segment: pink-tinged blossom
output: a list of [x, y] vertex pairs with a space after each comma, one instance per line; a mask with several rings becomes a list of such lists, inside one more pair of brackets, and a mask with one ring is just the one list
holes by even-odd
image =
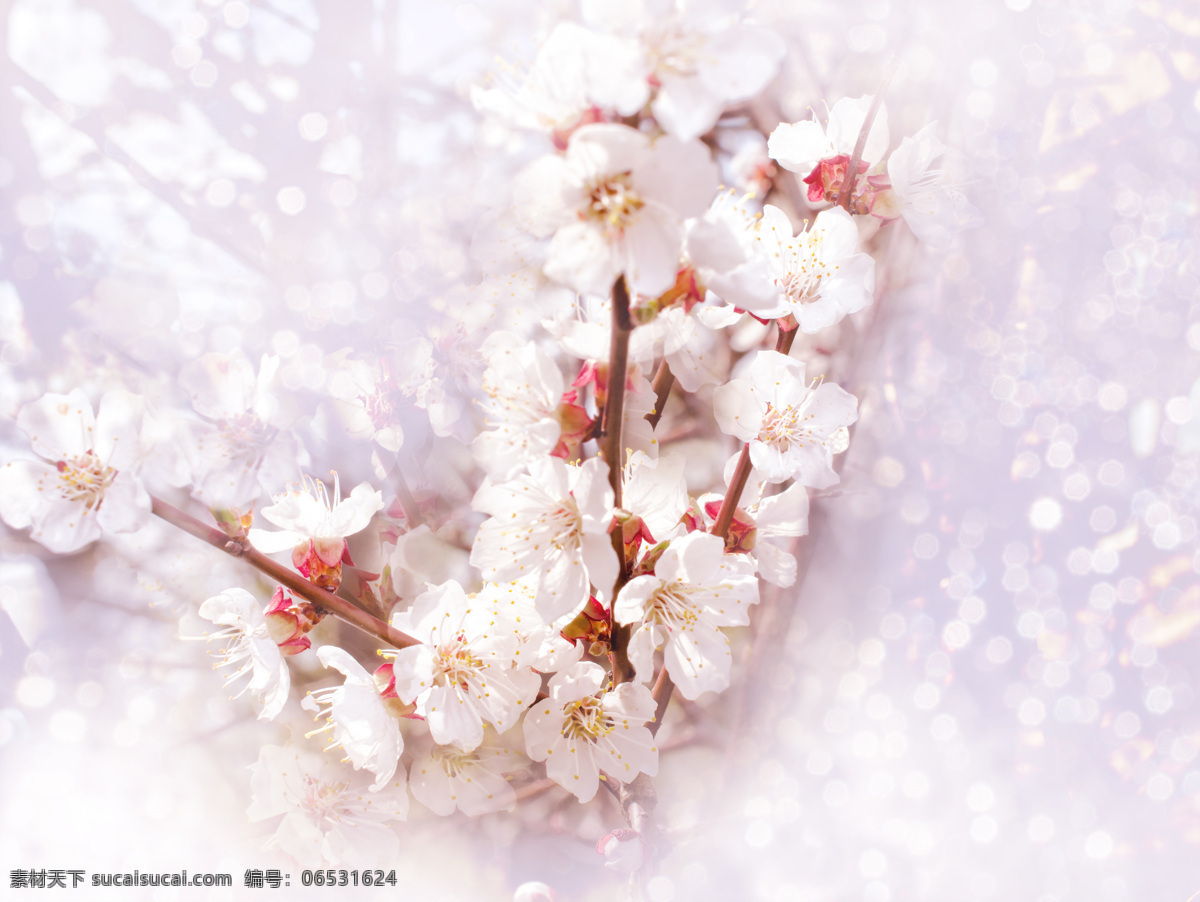
[[718, 537], [698, 530], [673, 541], [659, 559], [654, 574], [635, 577], [619, 593], [613, 610], [616, 622], [633, 627], [628, 654], [640, 681], [652, 678], [655, 651], [663, 651], [665, 668], [683, 696], [691, 701], [706, 691], [720, 692], [729, 685], [731, 657], [729, 642], [721, 627], [748, 625], [750, 606], [759, 600], [753, 564], [742, 556], [724, 554], [724, 542]]
[[260, 481], [272, 488], [295, 476], [308, 461], [307, 454], [285, 425], [273, 387], [279, 364], [278, 357], [263, 355], [257, 374], [241, 351], [231, 354], [209, 353], [181, 368], [179, 383], [191, 396], [194, 409], [205, 421], [190, 423], [183, 431], [184, 447], [193, 475], [193, 494], [210, 506], [246, 509], [261, 493]]
[[290, 673], [284, 656], [271, 634], [262, 605], [246, 590], [234, 587], [206, 600], [199, 608], [199, 616], [226, 628], [206, 637], [208, 641], [219, 640], [225, 644], [219, 653], [222, 659], [217, 668], [234, 668], [226, 676], [224, 686], [228, 687], [245, 677], [250, 677], [234, 697], [238, 697], [249, 689], [261, 706], [258, 716], [259, 720], [271, 720], [279, 714], [288, 697], [290, 689]]
[[145, 408], [141, 398], [124, 391], [111, 391], [103, 397], [96, 415], [83, 392], [77, 389], [67, 395], [49, 394], [23, 407], [17, 417], [17, 425], [29, 438], [34, 452], [46, 460], [13, 460], [0, 468], [0, 518], [15, 529], [31, 528], [31, 537], [55, 553], [73, 553], [107, 533], [127, 533], [141, 528], [150, 517], [150, 497], [135, 473], [145, 453], [140, 439]]
[[382, 494], [365, 483], [358, 485], [345, 500], [340, 497], [340, 482], [335, 474], [332, 498], [323, 482], [306, 477], [303, 483], [275, 496], [273, 504], [262, 509], [260, 516], [281, 529], [277, 531], [254, 528], [249, 530], [248, 537], [255, 547], [268, 554], [291, 549], [294, 565], [307, 577], [328, 588], [336, 588], [340, 581], [341, 563], [348, 558], [345, 538], [366, 528], [374, 514], [383, 507]]
[[502, 733], [514, 725], [525, 707], [537, 696], [541, 678], [526, 666], [516, 665], [522, 641], [515, 627], [496, 607], [475, 596], [468, 596], [457, 582], [449, 582], [431, 587], [414, 601], [411, 609], [393, 619], [394, 625], [420, 640], [422, 644], [391, 652], [395, 693], [403, 702], [415, 702], [417, 712], [425, 718], [435, 743], [454, 746], [463, 751], [472, 751], [483, 742], [485, 720]]
[[594, 123], [573, 132], [564, 155], [549, 155], [534, 162], [517, 177], [516, 214], [526, 228], [539, 237], [551, 237], [544, 266], [545, 275], [585, 293], [607, 296], [618, 275], [625, 273], [631, 293], [656, 297], [675, 282], [683, 236], [682, 220], [702, 213], [717, 188], [717, 168], [707, 147], [698, 142], [685, 142], [668, 135], [656, 140], [626, 125]]
[[396, 717], [390, 712], [372, 674], [367, 672], [350, 654], [338, 647], [327, 645], [318, 649], [317, 656], [322, 664], [340, 671], [346, 677], [343, 685], [310, 691], [302, 703], [302, 708], [316, 712], [316, 718], [324, 717], [327, 722], [325, 726], [308, 734], [332, 732], [333, 747], [340, 746], [356, 770], [366, 769], [377, 777], [371, 787], [372, 792], [378, 792], [387, 785], [394, 775], [404, 743]]
[[[780, 587], [791, 587], [797, 578], [797, 564], [794, 555], [782, 547], [791, 539], [808, 534], [809, 501], [806, 486], [797, 482], [778, 494], [762, 497], [767, 482], [752, 472], [734, 515], [726, 541], [726, 550], [746, 554], [755, 562], [759, 575], [767, 582]], [[723, 498], [717, 494], [700, 497], [699, 502], [710, 523], [717, 517]], [[731, 478], [739, 455], [734, 455], [726, 469], [726, 479]]]
[[608, 675], [599, 665], [584, 661], [556, 675], [549, 684], [549, 698], [534, 705], [526, 714], [523, 724], [527, 752], [534, 761], [544, 761], [548, 777], [578, 797], [580, 802], [589, 802], [596, 795], [601, 770], [611, 778], [627, 784], [641, 772], [654, 777], [658, 766], [658, 750], [653, 736], [645, 725], [654, 719], [656, 706], [649, 690], [639, 683], [623, 683], [610, 692], [603, 690]]
[[930, 123], [911, 137], [906, 137], [887, 161], [887, 176], [891, 186], [890, 198], [885, 191], [886, 202], [878, 205], [880, 217], [886, 219], [901, 216], [918, 239], [936, 249], [944, 249], [959, 231], [979, 223], [980, 215], [943, 169], [933, 168], [933, 162], [944, 156], [945, 148], [934, 132], [937, 123]]
[[415, 758], [410, 770], [410, 788], [414, 797], [432, 811], [441, 816], [448, 816], [457, 809], [472, 817], [500, 810], [511, 810], [516, 804], [515, 792], [504, 775], [526, 769], [529, 763], [523, 755], [511, 749], [485, 744], [469, 752], [446, 746], [434, 746], [426, 753]]
[[555, 457], [531, 461], [528, 472], [504, 483], [485, 482], [471, 503], [474, 509], [492, 515], [478, 530], [471, 554], [470, 562], [481, 570], [484, 579], [501, 583], [536, 576], [537, 611], [548, 623], [577, 612], [588, 602], [590, 583], [600, 599], [610, 597], [619, 566], [607, 532], [613, 515], [614, 496], [603, 461], [595, 458], [573, 467]]
[[831, 464], [835, 448], [841, 449], [841, 431], [857, 420], [857, 399], [834, 384], [822, 382], [814, 387], [805, 382], [805, 364], [775, 351], [759, 351], [742, 377], [734, 379], [714, 391], [714, 414], [721, 430], [749, 444], [751, 463], [771, 483], [793, 478], [807, 486], [824, 489], [840, 480]]
[[[820, 161], [843, 155], [851, 156], [873, 98], [868, 95], [856, 99], [844, 98], [836, 103], [830, 111], [824, 128], [817, 120], [815, 112], [812, 119], [778, 126], [768, 139], [768, 152], [771, 158], [790, 171], [808, 176]], [[870, 162], [878, 162], [887, 152], [889, 140], [886, 106], [880, 104], [862, 153], [859, 176], [865, 171]]]
[[395, 859], [400, 849], [399, 839], [389, 824], [406, 819], [409, 806], [404, 770], [399, 769], [386, 787], [377, 792], [368, 791], [369, 777], [348, 768], [330, 756], [320, 754], [298, 745], [281, 746], [267, 745], [261, 748], [258, 760], [251, 768], [252, 801], [247, 813], [252, 821], [280, 818], [266, 848], [278, 848], [299, 864], [352, 865], [372, 866]]

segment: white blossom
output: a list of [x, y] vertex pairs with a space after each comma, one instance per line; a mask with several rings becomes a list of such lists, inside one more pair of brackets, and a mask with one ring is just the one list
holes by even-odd
[[526, 666], [513, 664], [519, 656], [521, 637], [498, 606], [489, 605], [486, 600], [468, 596], [457, 583], [451, 582], [431, 587], [414, 601], [411, 610], [395, 617], [393, 624], [423, 642], [394, 653], [393, 672], [396, 693], [403, 702], [416, 702], [417, 712], [425, 718], [435, 743], [454, 746], [465, 752], [477, 748], [484, 739], [484, 721], [492, 723], [500, 733], [513, 726], [524, 708], [536, 697], [541, 678]]
[[247, 813], [252, 821], [281, 817], [266, 847], [280, 849], [300, 864], [355, 865], [374, 866], [393, 859], [399, 852], [399, 839], [388, 824], [406, 819], [409, 806], [404, 770], [398, 770], [388, 785], [376, 793], [368, 790], [368, 778], [343, 766], [337, 760], [297, 745], [284, 746], [264, 745], [251, 771], [252, 801]]
[[534, 761], [545, 761], [547, 776], [585, 802], [590, 801], [598, 789], [600, 771], [621, 782], [629, 782], [641, 772], [652, 777], [658, 770], [658, 750], [651, 733], [644, 725], [655, 717], [655, 702], [648, 689], [639, 683], [624, 683], [609, 691], [602, 691], [607, 675], [599, 665], [584, 661], [556, 675], [550, 682], [548, 699], [537, 703], [527, 712], [523, 724], [527, 752]]
[[405, 744], [396, 717], [389, 712], [373, 677], [349, 653], [335, 646], [327, 645], [317, 650], [317, 656], [323, 665], [339, 670], [345, 677], [343, 685], [311, 691], [302, 702], [302, 707], [326, 718], [328, 725], [309, 734], [331, 731], [334, 745], [341, 747], [356, 770], [365, 768], [376, 775], [371, 791], [379, 791], [392, 779]]
[[199, 609], [200, 617], [227, 628], [207, 636], [208, 641], [221, 640], [226, 644], [219, 653], [223, 660], [216, 666], [234, 668], [225, 678], [226, 688], [248, 674], [249, 679], [233, 697], [238, 697], [249, 689], [261, 706], [258, 716], [259, 720], [271, 720], [279, 714], [288, 697], [290, 689], [290, 673], [284, 657], [270, 633], [262, 605], [246, 590], [234, 587], [226, 590], [202, 603]]
[[[824, 128], [817, 120], [815, 112], [812, 119], [778, 126], [768, 139], [768, 154], [786, 169], [807, 176], [819, 161], [842, 155], [852, 155], [855, 145], [873, 98], [868, 95], [854, 99], [842, 98], [830, 110]], [[887, 152], [889, 140], [886, 105], [880, 103], [863, 150], [862, 160], [868, 163], [878, 163]]]
[[760, 351], [754, 357], [743, 378], [734, 379], [714, 391], [714, 413], [721, 430], [750, 444], [750, 461], [771, 483], [793, 478], [813, 488], [826, 488], [840, 479], [832, 467], [832, 457], [839, 432], [857, 420], [857, 399], [834, 384], [822, 382], [814, 388], [805, 383], [805, 364], [774, 351]]
[[723, 540], [699, 530], [672, 541], [657, 563], [654, 574], [635, 577], [619, 592], [613, 611], [615, 622], [634, 627], [629, 643], [629, 657], [641, 681], [652, 678], [654, 653], [663, 650], [664, 666], [684, 698], [694, 699], [706, 691], [723, 691], [729, 684], [731, 654], [728, 640], [721, 627], [748, 625], [749, 606], [759, 601], [753, 565], [741, 555], [725, 555]]
[[471, 553], [471, 563], [482, 571], [485, 580], [504, 582], [537, 575], [537, 610], [547, 622], [580, 611], [588, 600], [590, 583], [599, 597], [610, 597], [619, 566], [608, 535], [615, 497], [603, 462], [595, 457], [574, 468], [555, 458], [542, 458], [530, 462], [527, 474], [500, 484], [485, 483], [476, 494], [471, 506], [492, 516], [478, 529]]
[[17, 417], [17, 425], [29, 438], [34, 451], [47, 461], [21, 460], [8, 462], [0, 470], [0, 517], [15, 529], [31, 528], [31, 537], [53, 552], [63, 554], [73, 552], [98, 539], [104, 533], [126, 533], [142, 528], [150, 516], [150, 498], [135, 472], [144, 454], [140, 436], [145, 406], [139, 397], [123, 391], [111, 391], [103, 397], [96, 415], [86, 397], [78, 388], [67, 395], [49, 393], [23, 407]]
[[471, 817], [501, 810], [511, 810], [516, 804], [515, 792], [504, 775], [528, 767], [528, 761], [516, 751], [496, 745], [484, 744], [468, 753], [454, 747], [434, 746], [426, 753], [415, 758], [410, 771], [410, 789], [418, 801], [439, 815], [448, 816], [456, 809]]
[[979, 222], [980, 215], [943, 169], [933, 167], [933, 162], [945, 156], [945, 148], [935, 134], [936, 123], [929, 123], [913, 136], [904, 138], [887, 161], [887, 174], [892, 191], [891, 215], [900, 215], [918, 239], [936, 249], [944, 249], [956, 233]]
[[544, 267], [546, 275], [585, 293], [608, 296], [616, 277], [624, 272], [632, 293], [656, 297], [675, 282], [683, 238], [682, 221], [703, 211], [717, 188], [717, 169], [706, 146], [698, 142], [684, 142], [669, 135], [652, 142], [648, 136], [626, 125], [593, 123], [573, 132], [564, 155], [550, 155], [537, 160], [518, 176], [515, 213], [527, 229], [539, 237], [552, 236]]

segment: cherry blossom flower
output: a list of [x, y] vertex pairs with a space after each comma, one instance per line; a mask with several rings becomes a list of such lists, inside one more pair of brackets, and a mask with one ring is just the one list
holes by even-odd
[[471, 817], [491, 812], [514, 808], [517, 798], [505, 775], [528, 767], [528, 760], [516, 751], [492, 744], [484, 744], [468, 753], [454, 747], [434, 746], [426, 753], [415, 758], [410, 770], [410, 789], [418, 801], [437, 814], [448, 817], [456, 809]]
[[507, 332], [497, 332], [489, 336], [481, 350], [489, 364], [483, 375], [482, 387], [487, 399], [483, 403], [487, 425], [471, 446], [476, 460], [492, 478], [503, 480], [516, 475], [530, 458], [551, 453], [555, 448], [562, 432], [559, 408], [563, 401], [563, 377], [554, 361], [540, 352], [533, 343], [524, 341]]
[[335, 589], [340, 582], [341, 563], [348, 560], [346, 537], [365, 529], [374, 514], [383, 507], [382, 494], [365, 483], [358, 485], [345, 500], [340, 497], [340, 482], [335, 474], [332, 499], [323, 482], [307, 477], [301, 485], [275, 496], [273, 504], [261, 510], [262, 517], [280, 528], [281, 532], [252, 528], [248, 534], [251, 544], [267, 554], [291, 549], [293, 563], [302, 574], [327, 588]]
[[272, 720], [281, 712], [290, 692], [290, 673], [283, 654], [271, 635], [262, 606], [248, 591], [234, 587], [206, 600], [199, 608], [199, 615], [225, 629], [207, 636], [208, 641], [221, 640], [226, 643], [219, 653], [223, 659], [217, 666], [235, 668], [225, 679], [226, 688], [248, 674], [249, 679], [236, 694], [235, 698], [250, 690], [262, 707], [258, 715], [259, 720]]
[[[791, 587], [797, 578], [797, 563], [794, 556], [782, 547], [782, 541], [808, 534], [809, 501], [806, 486], [797, 482], [778, 494], [763, 497], [766, 480], [752, 472], [734, 513], [726, 540], [726, 550], [748, 555], [755, 563], [760, 576], [767, 582], [780, 587]], [[718, 495], [706, 495], [698, 499], [701, 507], [711, 522], [717, 517], [723, 498]], [[738, 458], [734, 455], [726, 469], [726, 482], [731, 478]]]
[[341, 746], [356, 770], [365, 768], [377, 776], [370, 790], [377, 792], [385, 787], [394, 775], [404, 743], [397, 720], [389, 711], [373, 677], [347, 651], [327, 644], [317, 651], [317, 656], [323, 665], [334, 668], [346, 676], [343, 685], [311, 691], [302, 702], [302, 708], [316, 712], [316, 718], [325, 717], [327, 725], [306, 735], [310, 736], [328, 731], [332, 732], [333, 746]]
[[944, 249], [957, 232], [978, 223], [980, 215], [950, 178], [945, 170], [932, 168], [934, 160], [944, 156], [945, 148], [935, 134], [936, 123], [929, 123], [914, 135], [903, 140], [887, 161], [887, 175], [892, 191], [885, 193], [886, 201], [880, 204], [882, 218], [901, 216], [918, 239], [936, 249]]
[[76, 551], [107, 533], [129, 533], [142, 527], [150, 516], [150, 498], [136, 473], [144, 452], [140, 437], [144, 408], [141, 398], [124, 391], [111, 391], [102, 398], [97, 415], [81, 390], [76, 389], [67, 395], [49, 393], [23, 407], [17, 417], [17, 425], [29, 438], [34, 451], [47, 461], [21, 460], [8, 462], [0, 470], [0, 518], [15, 529], [31, 528], [31, 537], [55, 553], [65, 554]]
[[345, 358], [329, 377], [328, 390], [332, 397], [330, 406], [350, 437], [357, 440], [374, 441], [382, 448], [395, 454], [402, 446], [404, 438], [400, 415], [403, 407], [415, 392], [400, 384], [386, 361], [372, 362]]
[[501, 484], [485, 483], [476, 494], [471, 506], [492, 516], [478, 529], [471, 553], [471, 563], [482, 571], [485, 580], [503, 582], [537, 575], [537, 611], [548, 622], [576, 613], [588, 602], [590, 582], [599, 598], [610, 596], [617, 574], [618, 563], [608, 535], [613, 509], [614, 496], [603, 461], [594, 458], [575, 468], [554, 457], [531, 461], [527, 474]]
[[776, 318], [791, 314], [796, 320], [801, 331], [811, 334], [835, 324], [849, 314], [863, 309], [872, 302], [874, 287], [874, 260], [869, 255], [857, 252], [858, 231], [849, 213], [840, 208], [829, 209], [818, 215], [812, 229], [793, 236], [791, 222], [783, 211], [771, 205], [766, 205], [755, 230], [767, 259], [777, 291], [777, 305], [767, 309], [756, 309], [756, 314], [764, 318]]
[[584, 661], [556, 675], [549, 684], [549, 699], [536, 704], [527, 712], [523, 724], [527, 752], [534, 761], [545, 761], [548, 776], [583, 802], [591, 801], [598, 788], [600, 771], [626, 784], [640, 773], [652, 776], [658, 771], [658, 750], [651, 733], [644, 725], [654, 718], [656, 705], [648, 689], [639, 683], [624, 683], [609, 691], [602, 691], [607, 675], [599, 665]]
[[721, 430], [749, 444], [751, 464], [770, 482], [780, 482], [790, 478], [815, 488], [826, 488], [840, 479], [832, 467], [832, 457], [839, 432], [857, 420], [857, 399], [832, 383], [821, 383], [814, 388], [805, 383], [805, 364], [775, 351], [760, 351], [755, 355], [743, 378], [734, 379], [714, 391], [714, 412]]
[[[846, 98], [839, 100], [830, 111], [824, 128], [813, 113], [812, 119], [778, 126], [768, 139], [768, 154], [786, 169], [807, 176], [820, 161], [846, 154], [849, 162], [873, 98], [868, 95], [856, 99]], [[880, 161], [887, 151], [889, 141], [886, 106], [880, 103], [861, 157], [863, 161]], [[859, 175], [867, 169], [868, 163], [863, 163]]]
[[740, 22], [712, 4], [685, 2], [665, 3], [654, 0], [615, 3], [604, 0], [583, 0], [583, 15], [591, 26], [638, 36], [646, 58], [647, 76], [656, 89], [651, 109], [657, 121], [667, 133], [683, 140], [693, 140], [711, 129], [727, 106], [754, 97], [774, 78], [787, 47], [779, 36], [761, 26]]
[[522, 710], [534, 699], [540, 686], [540, 677], [526, 666], [513, 666], [519, 655], [521, 641], [514, 624], [509, 622], [502, 611], [475, 597], [469, 597], [458, 583], [450, 582], [431, 587], [414, 601], [410, 610], [393, 618], [394, 625], [421, 640], [422, 644], [391, 652], [395, 692], [402, 701], [416, 703], [416, 711], [425, 718], [435, 743], [455, 746], [465, 752], [475, 749], [483, 742], [485, 719], [502, 732], [515, 724]]
[[718, 537], [698, 530], [671, 542], [657, 563], [654, 574], [635, 577], [618, 594], [613, 611], [616, 622], [635, 626], [629, 642], [629, 657], [641, 681], [652, 678], [654, 652], [663, 650], [664, 666], [684, 698], [694, 699], [706, 691], [723, 691], [729, 684], [731, 651], [722, 627], [748, 625], [748, 608], [759, 601], [753, 564], [741, 556], [724, 554], [724, 542]]
[[266, 847], [280, 849], [300, 864], [357, 865], [371, 866], [394, 859], [399, 852], [399, 839], [388, 824], [406, 819], [409, 806], [404, 769], [399, 769], [388, 785], [378, 792], [368, 792], [368, 779], [331, 758], [297, 745], [284, 746], [266, 745], [261, 748], [257, 762], [251, 766], [252, 801], [247, 813], [251, 820], [261, 821], [282, 816]]
[[231, 354], [209, 353], [182, 368], [178, 380], [191, 397], [194, 409], [206, 420], [189, 424], [181, 434], [193, 477], [193, 494], [211, 506], [245, 509], [260, 495], [262, 479], [271, 481], [268, 487], [280, 485], [308, 463], [308, 455], [284, 425], [284, 418], [272, 386], [279, 367], [278, 357], [263, 355], [257, 375], [241, 351]]
[[544, 268], [546, 275], [585, 293], [607, 296], [617, 276], [625, 273], [631, 292], [658, 296], [674, 283], [683, 239], [682, 220], [701, 213], [717, 189], [717, 168], [704, 144], [667, 136], [654, 141], [635, 129], [615, 124], [590, 124], [573, 132], [564, 155], [549, 155], [534, 162], [517, 177], [516, 214], [526, 228], [539, 237], [552, 236]]
[[477, 110], [518, 127], [548, 131], [557, 146], [562, 150], [573, 128], [589, 122], [602, 121], [603, 109], [611, 109], [621, 116], [633, 115], [643, 107], [649, 95], [649, 87], [643, 75], [644, 64], [637, 42], [612, 35], [603, 35], [571, 22], [559, 22], [539, 48], [535, 61], [527, 72], [503, 71], [493, 76], [494, 87], [472, 86], [471, 100]]

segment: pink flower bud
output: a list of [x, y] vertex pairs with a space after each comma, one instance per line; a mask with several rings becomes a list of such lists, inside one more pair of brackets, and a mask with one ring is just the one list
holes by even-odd
[[600, 839], [596, 847], [597, 853], [605, 856], [605, 866], [621, 873], [630, 874], [638, 870], [643, 864], [645, 857], [645, 843], [638, 831], [627, 828], [618, 828]]

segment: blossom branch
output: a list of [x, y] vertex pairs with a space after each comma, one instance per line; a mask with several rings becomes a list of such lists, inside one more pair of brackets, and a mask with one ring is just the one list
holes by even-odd
[[299, 596], [303, 597], [348, 623], [394, 647], [400, 648], [420, 644], [418, 640], [363, 611], [344, 599], [317, 586], [268, 557], [250, 545], [246, 539], [229, 535], [206, 524], [157, 497], [152, 496], [152, 512], [162, 519], [234, 557], [240, 558]]

